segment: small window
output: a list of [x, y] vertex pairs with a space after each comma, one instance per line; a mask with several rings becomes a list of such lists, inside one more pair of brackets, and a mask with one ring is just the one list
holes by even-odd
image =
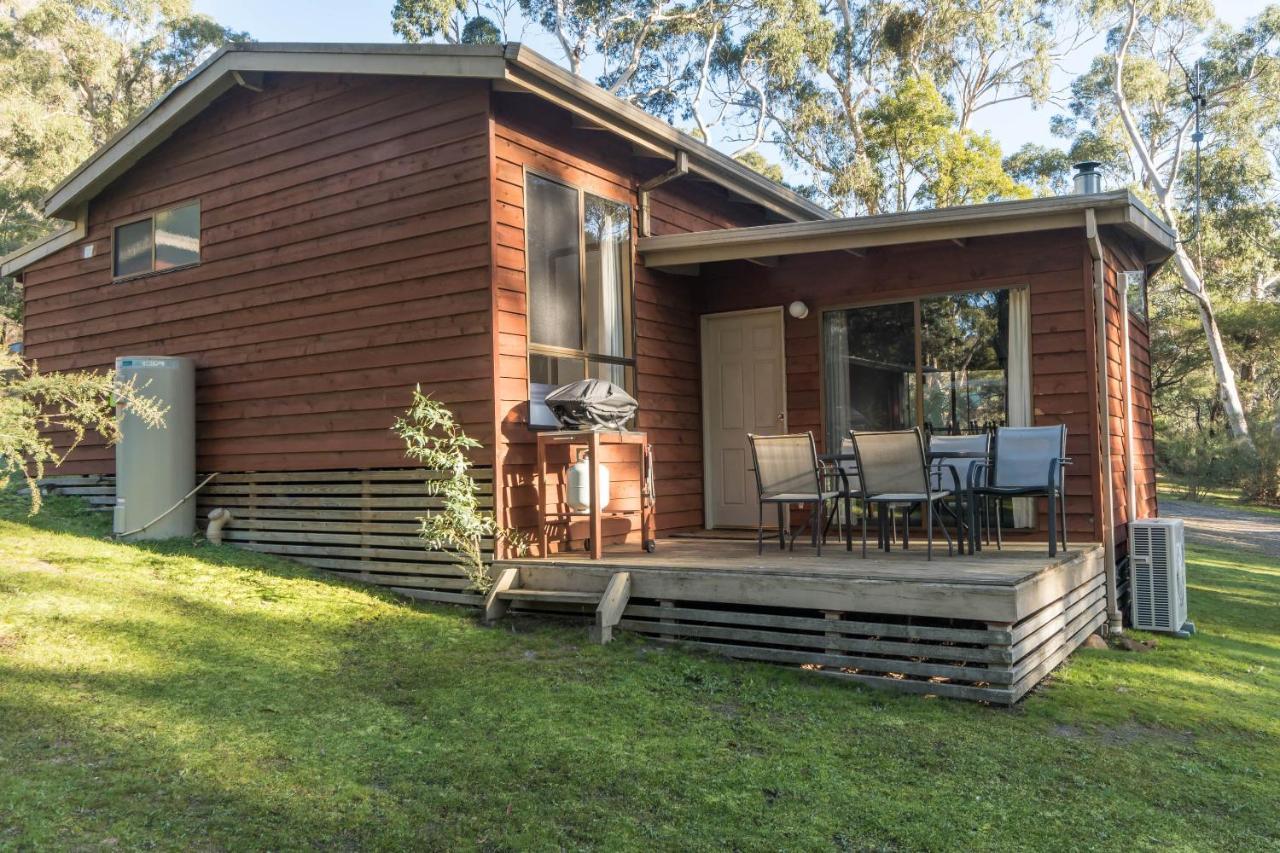
[[1146, 282], [1145, 272], [1140, 270], [1130, 270], [1123, 273], [1126, 282], [1128, 308], [1130, 312], [1145, 322], [1148, 317]]
[[113, 246], [113, 276], [118, 279], [194, 265], [200, 262], [200, 208], [197, 202], [159, 212], [146, 219], [115, 227]]
[[630, 207], [528, 172], [526, 182], [530, 419], [532, 426], [554, 426], [556, 421], [542, 401], [558, 385], [590, 377], [608, 380], [632, 392], [635, 385]]

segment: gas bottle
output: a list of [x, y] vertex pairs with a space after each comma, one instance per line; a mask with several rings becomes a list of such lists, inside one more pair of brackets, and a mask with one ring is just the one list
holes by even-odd
[[[577, 461], [569, 467], [567, 496], [568, 502], [572, 509], [579, 512], [586, 512], [591, 508], [590, 493], [590, 464], [586, 451], [579, 452]], [[599, 466], [598, 490], [602, 511], [610, 502], [610, 476], [608, 468], [602, 462]]]

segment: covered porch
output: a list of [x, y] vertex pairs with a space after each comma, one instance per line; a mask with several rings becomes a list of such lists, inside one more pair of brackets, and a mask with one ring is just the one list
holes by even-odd
[[1105, 621], [1106, 609], [1102, 547], [1091, 543], [1050, 558], [1042, 544], [1011, 544], [962, 558], [925, 561], [922, 548], [876, 552], [865, 559], [832, 543], [819, 557], [810, 546], [782, 552], [774, 545], [758, 556], [754, 540], [696, 536], [662, 538], [655, 553], [646, 553], [636, 545], [612, 545], [598, 561], [581, 552], [495, 562], [495, 569], [508, 583], [494, 595], [503, 610], [589, 614], [612, 606], [617, 613], [606, 626], [731, 657], [795, 665], [818, 674], [906, 691], [1006, 704], [1016, 702]]

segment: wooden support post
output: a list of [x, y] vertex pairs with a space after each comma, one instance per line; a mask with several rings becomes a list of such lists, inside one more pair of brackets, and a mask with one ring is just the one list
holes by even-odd
[[589, 438], [589, 447], [590, 459], [589, 464], [590, 500], [591, 504], [589, 514], [589, 535], [591, 539], [591, 558], [597, 560], [603, 558], [602, 514], [603, 508], [600, 504], [599, 473], [600, 455], [601, 444], [599, 432], [592, 432]]
[[[825, 648], [833, 653], [838, 653], [838, 645], [830, 641], [839, 639], [842, 635], [837, 631], [827, 631], [825, 634], [829, 641]], [[824, 611], [823, 614], [825, 619], [830, 622], [839, 622], [843, 617], [844, 613], [836, 611]]]
[[549, 557], [549, 540], [546, 515], [547, 501], [547, 492], [546, 453], [543, 441], [539, 438], [537, 442], [537, 467], [536, 472], [537, 486], [539, 538], [539, 557]]
[[620, 622], [630, 597], [631, 581], [629, 572], [618, 572], [613, 574], [597, 607], [595, 616], [596, 620], [592, 630], [592, 639], [601, 644], [606, 644], [612, 640], [612, 629]]
[[485, 598], [483, 618], [484, 622], [492, 624], [505, 615], [509, 605], [508, 601], [499, 597], [500, 593], [519, 586], [519, 571], [515, 568], [508, 568], [503, 571]]
[[[659, 600], [659, 604], [660, 612], [670, 611], [675, 608], [675, 602], [671, 600]], [[675, 625], [675, 620], [666, 615], [659, 618], [660, 625]], [[669, 638], [676, 638], [675, 632], [665, 632], [664, 630], [663, 635]]]

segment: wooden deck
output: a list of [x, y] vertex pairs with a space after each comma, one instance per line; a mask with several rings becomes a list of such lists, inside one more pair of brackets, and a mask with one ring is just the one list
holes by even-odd
[[617, 627], [664, 640], [679, 641], [733, 657], [797, 664], [819, 673], [898, 689], [1003, 703], [1015, 702], [1069, 655], [1104, 619], [1105, 606], [1101, 547], [1091, 544], [1048, 558], [1044, 543], [1007, 545], [1003, 551], [988, 549], [975, 556], [924, 558], [923, 546], [888, 553], [869, 551], [866, 559], [833, 543], [819, 556], [809, 547], [779, 552], [776, 545], [757, 556], [755, 542], [701, 539], [662, 539], [655, 554], [644, 553], [635, 545], [610, 547], [600, 561], [578, 554], [497, 561], [496, 570], [517, 569], [519, 586], [530, 592], [514, 609], [581, 612], [582, 608], [538, 602], [539, 591], [602, 595], [616, 574], [628, 576], [630, 596]]

